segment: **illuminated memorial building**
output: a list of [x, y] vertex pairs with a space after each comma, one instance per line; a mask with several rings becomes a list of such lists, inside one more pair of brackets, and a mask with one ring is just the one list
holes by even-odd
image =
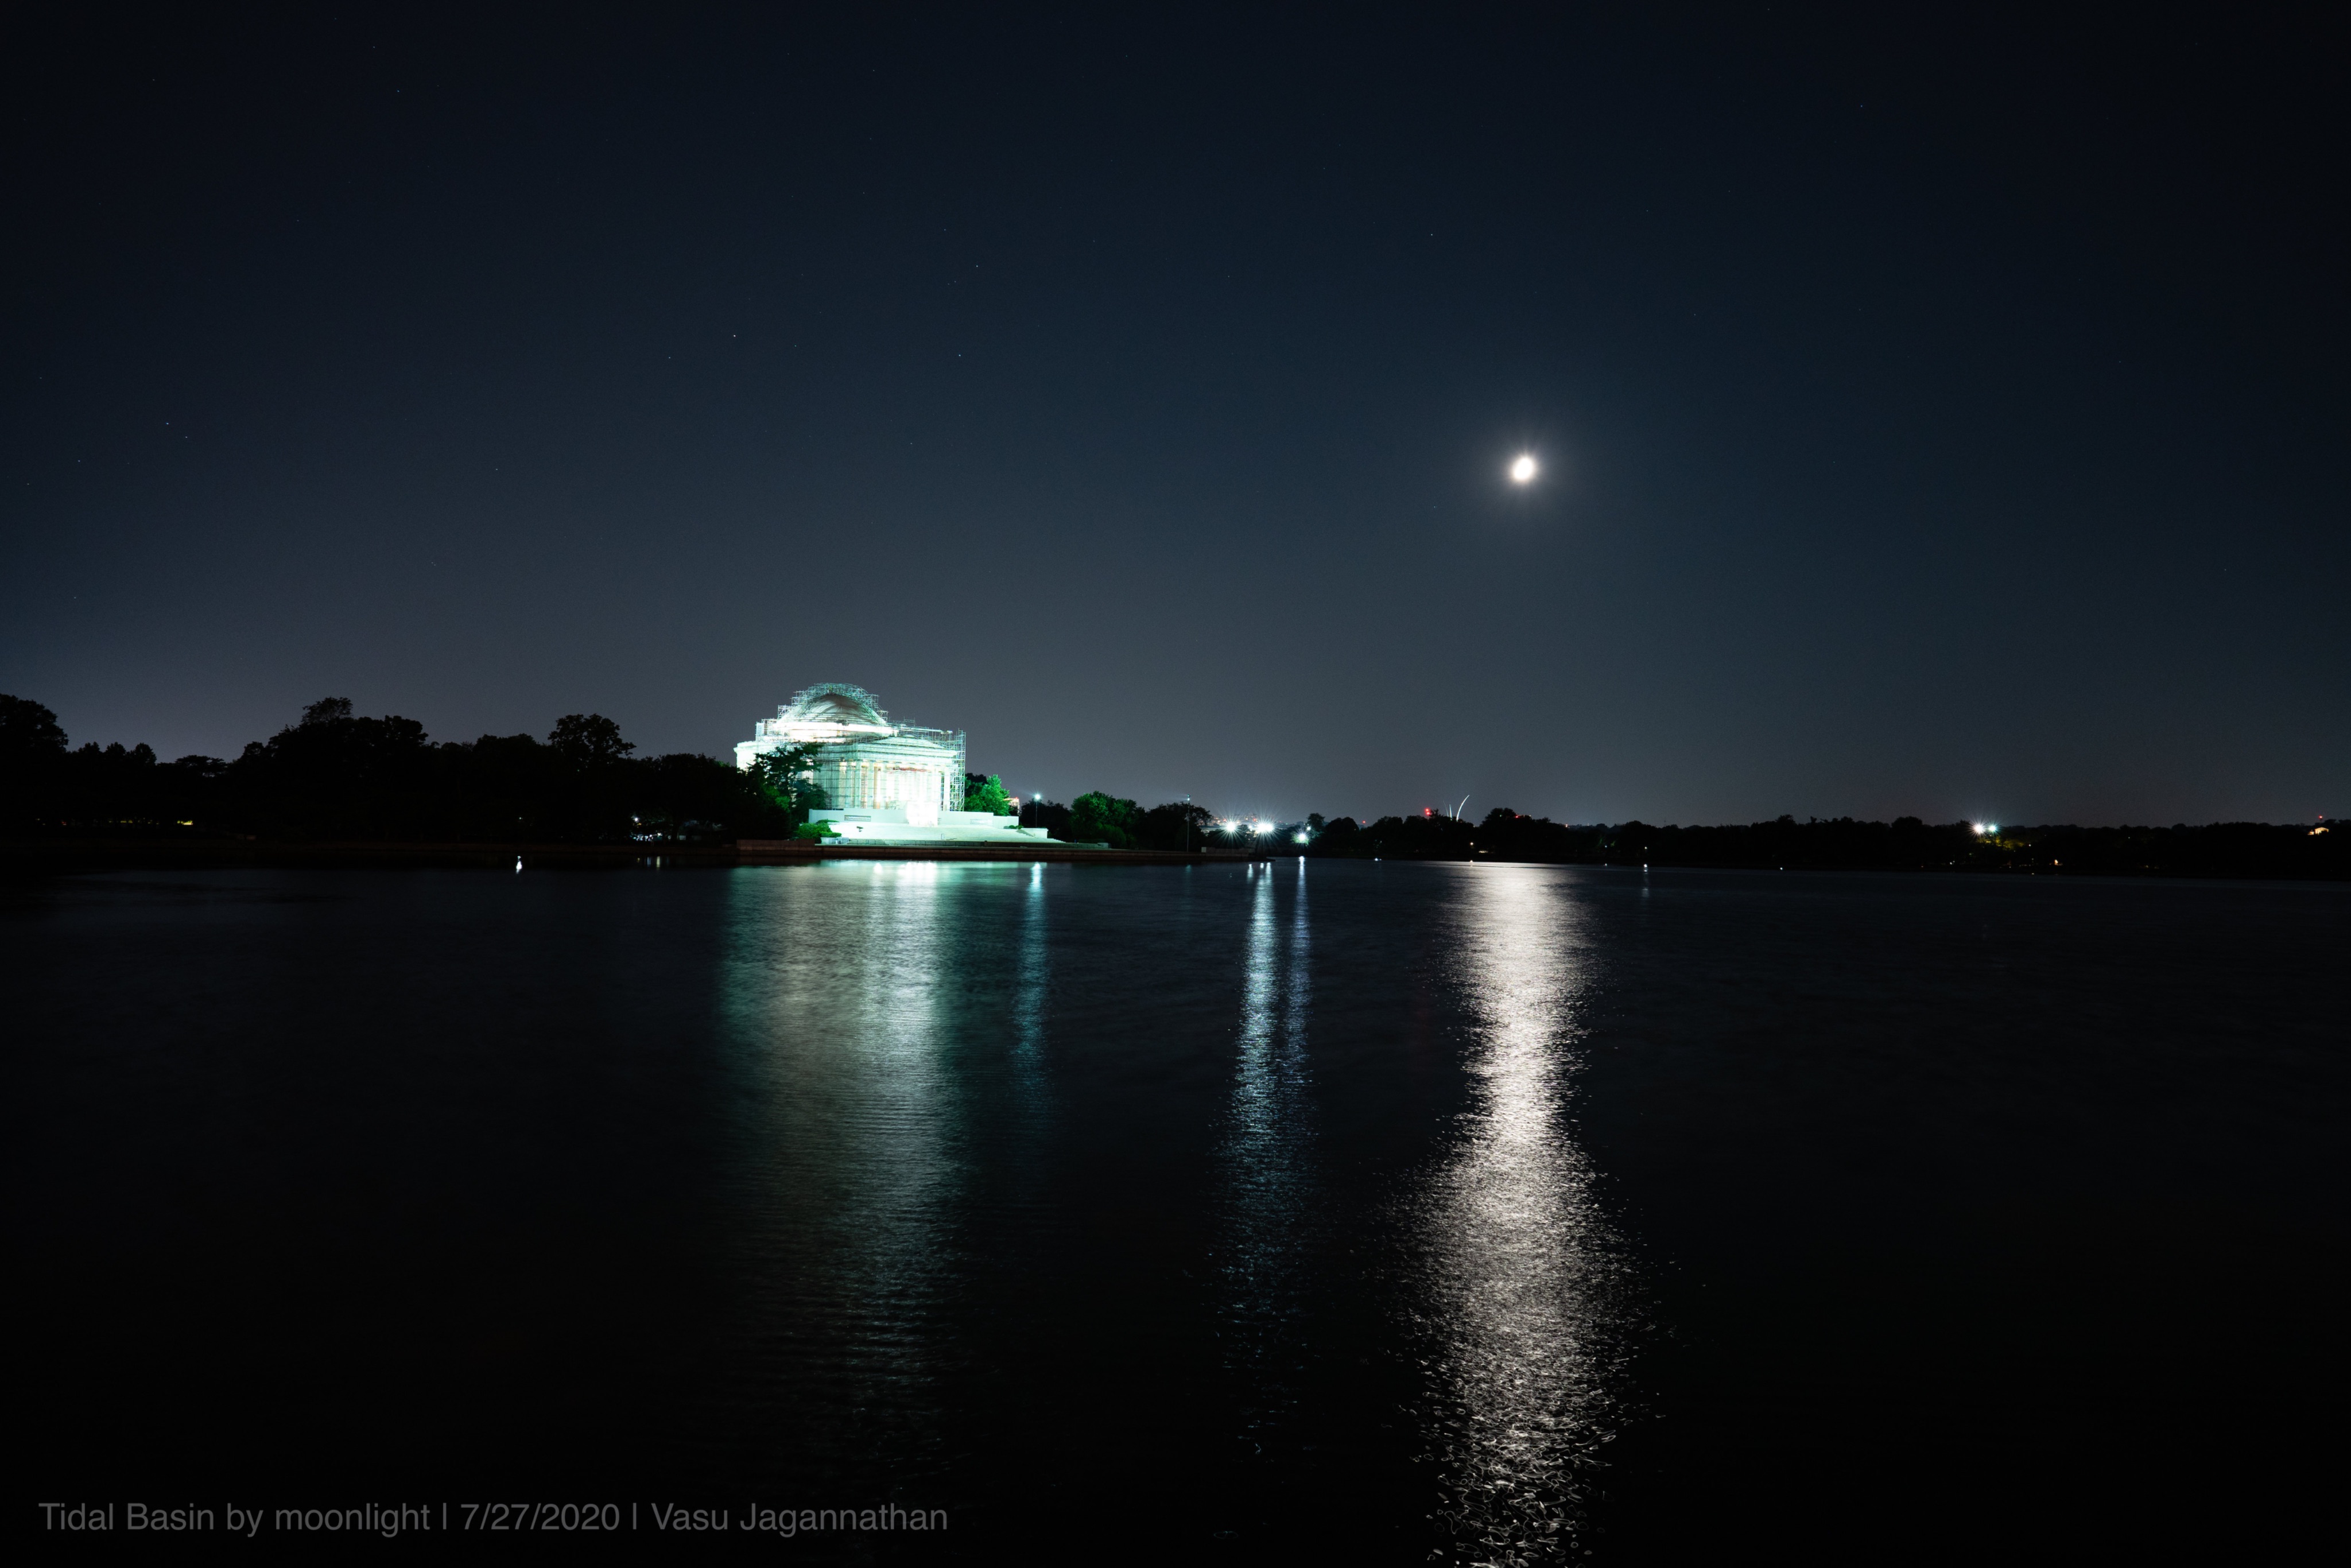
[[966, 748], [963, 732], [892, 724], [872, 694], [855, 685], [828, 683], [803, 689], [771, 719], [757, 720], [754, 737], [735, 747], [738, 767], [747, 771], [760, 755], [789, 747], [819, 747], [809, 778], [821, 789], [829, 806], [810, 812], [811, 822], [830, 822], [845, 840], [896, 843], [1020, 843], [1049, 840], [1046, 830], [1019, 828], [1017, 817], [960, 810], [966, 786]]

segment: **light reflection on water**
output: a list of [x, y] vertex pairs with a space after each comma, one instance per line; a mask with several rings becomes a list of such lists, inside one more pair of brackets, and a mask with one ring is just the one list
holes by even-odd
[[[1239, 1375], [1247, 1390], [1243, 1416], [1252, 1448], [1261, 1452], [1266, 1428], [1298, 1401], [1294, 1373], [1299, 1363], [1303, 1233], [1313, 1179], [1307, 1049], [1310, 953], [1305, 861], [1288, 873], [1269, 865], [1253, 867], [1235, 1074], [1221, 1157], [1229, 1205], [1224, 1255], [1228, 1369]], [[1276, 882], [1288, 883], [1288, 919], [1281, 919]]]
[[[1594, 1545], [1629, 1562], [1734, 1561], [1760, 1537], [1853, 1558], [1973, 1521], [1963, 1556], [2059, 1530], [2081, 1540], [2199, 1539], [2183, 1498], [2238, 1521], [2267, 1511], [2306, 1460], [2312, 1412], [2333, 1410], [2346, 1100], [2339, 956], [2351, 920], [2340, 889], [1314, 862], [1306, 868], [839, 865], [548, 876], [256, 867], [0, 879], [0, 926], [14, 959], [5, 1081], [18, 1406], [41, 1434], [24, 1490], [74, 1498], [138, 1477], [192, 1496], [261, 1476], [329, 1500], [362, 1483], [445, 1495], [669, 1495], [685, 1502], [946, 1505], [961, 1556], [1081, 1557], [1143, 1535], [1206, 1559], [1524, 1561]], [[1605, 1451], [1610, 1497], [1578, 1517], [1595, 1443], [1631, 1420], [1610, 1386], [1671, 1419]], [[1581, 1144], [1626, 1188], [1624, 1248], [1603, 1231]], [[1614, 1257], [1676, 1258], [1653, 1303], [1617, 1281]], [[1613, 1360], [1645, 1312], [1658, 1341], [1635, 1385]], [[2229, 1538], [2210, 1557], [2290, 1557], [2299, 1539]]]
[[[736, 877], [725, 998], [747, 1097], [737, 1135], [744, 1262], [756, 1285], [747, 1301], [749, 1339], [768, 1346], [759, 1364], [785, 1379], [789, 1427], [774, 1439], [787, 1452], [825, 1428], [829, 1456], [846, 1461], [876, 1455], [918, 1468], [935, 1440], [937, 1319], [957, 1260], [951, 1214], [964, 1166], [963, 1084], [949, 1048], [950, 990], [960, 967], [962, 884], [934, 862], [881, 862]], [[794, 1351], [793, 1341], [825, 1347], [814, 1367]]]
[[1048, 928], [1046, 923], [1044, 866], [1040, 863], [1028, 867], [1021, 897], [1021, 937], [1018, 988], [1015, 1007], [1016, 1056], [1022, 1064], [1024, 1083], [1033, 1092], [1041, 1092], [1041, 1055], [1044, 1040], [1046, 988], [1048, 971]]
[[[1307, 862], [1250, 868], [1184, 908], [1218, 925], [1197, 936], [1222, 1004], [1197, 1022], [1225, 1032], [1232, 1054], [1212, 1147], [1214, 1323], [1201, 1323], [1228, 1394], [1223, 1429], [1266, 1474], [1288, 1474], [1329, 1432], [1332, 1259], [1388, 1236], [1391, 1281], [1428, 1380], [1408, 1418], [1438, 1477], [1437, 1531], [1474, 1561], [1535, 1561], [1573, 1543], [1584, 1475], [1607, 1431], [1608, 1291], [1617, 1267], [1567, 1114], [1588, 961], [1565, 881], [1521, 868], [1465, 870], [1443, 907], [1445, 1013], [1461, 1021], [1467, 1106], [1429, 1165], [1369, 1206], [1390, 1218], [1360, 1233], [1332, 1230], [1346, 1187], [1317, 1117], [1314, 961]], [[773, 1450], [798, 1473], [881, 1463], [902, 1483], [945, 1466], [969, 1350], [958, 1347], [974, 1279], [992, 1266], [969, 1232], [977, 1218], [1015, 1237], [1069, 1207], [1049, 1174], [1069, 1128], [1056, 1108], [1074, 1092], [1054, 988], [1102, 990], [1081, 947], [1054, 953], [1053, 902], [1103, 898], [1103, 889], [1032, 867], [949, 867], [906, 862], [738, 876], [726, 994], [747, 1100], [740, 1140], [758, 1362], [781, 1381], [744, 1396], [789, 1410], [795, 1431], [824, 1435], [821, 1460], [779, 1431]]]
[[1578, 1010], [1590, 984], [1591, 956], [1563, 877], [1531, 867], [1480, 867], [1460, 875], [1452, 974], [1472, 1030], [1465, 1062], [1470, 1092], [1454, 1150], [1417, 1199], [1426, 1260], [1425, 1329], [1435, 1338], [1430, 1367], [1438, 1381], [1431, 1447], [1444, 1471], [1442, 1520], [1465, 1559], [1501, 1563], [1543, 1560], [1573, 1546], [1590, 1469], [1610, 1434], [1613, 1302], [1622, 1264], [1593, 1197], [1592, 1166], [1574, 1140], [1568, 1109], [1578, 1063]]
[[1048, 888], [1043, 863], [1018, 872], [1018, 947], [1012, 985], [1008, 1076], [1011, 1092], [1008, 1113], [1012, 1135], [1003, 1160], [1019, 1203], [1031, 1211], [1050, 1205], [1050, 1192], [1047, 1158], [1052, 1104], [1047, 1057], [1047, 1012], [1050, 997], [1050, 960]]

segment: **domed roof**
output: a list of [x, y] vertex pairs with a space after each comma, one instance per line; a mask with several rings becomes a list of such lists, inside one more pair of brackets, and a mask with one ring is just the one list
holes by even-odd
[[852, 685], [829, 683], [813, 685], [797, 694], [779, 717], [789, 725], [833, 725], [884, 727], [888, 724], [872, 694]]

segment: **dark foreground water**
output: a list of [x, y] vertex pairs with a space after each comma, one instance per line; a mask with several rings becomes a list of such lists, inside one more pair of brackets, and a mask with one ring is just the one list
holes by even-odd
[[1867, 1559], [2340, 1542], [2351, 1149], [2350, 889], [1285, 862], [1261, 869], [872, 864], [612, 873], [246, 872], [97, 874], [3, 885], [11, 1396], [22, 1531], [38, 1534], [37, 1500], [339, 1504], [493, 1498], [724, 1506], [737, 1552], [747, 1507], [946, 1509], [946, 1535], [801, 1535], [793, 1553], [1258, 1556], [1268, 1544], [1397, 1561], [1659, 1561], [1700, 1552]]

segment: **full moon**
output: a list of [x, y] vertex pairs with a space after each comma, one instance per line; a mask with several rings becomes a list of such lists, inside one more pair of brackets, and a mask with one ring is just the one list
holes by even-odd
[[1522, 486], [1531, 483], [1538, 472], [1538, 465], [1531, 455], [1521, 455], [1510, 464], [1509, 471], [1510, 476], [1513, 482]]

